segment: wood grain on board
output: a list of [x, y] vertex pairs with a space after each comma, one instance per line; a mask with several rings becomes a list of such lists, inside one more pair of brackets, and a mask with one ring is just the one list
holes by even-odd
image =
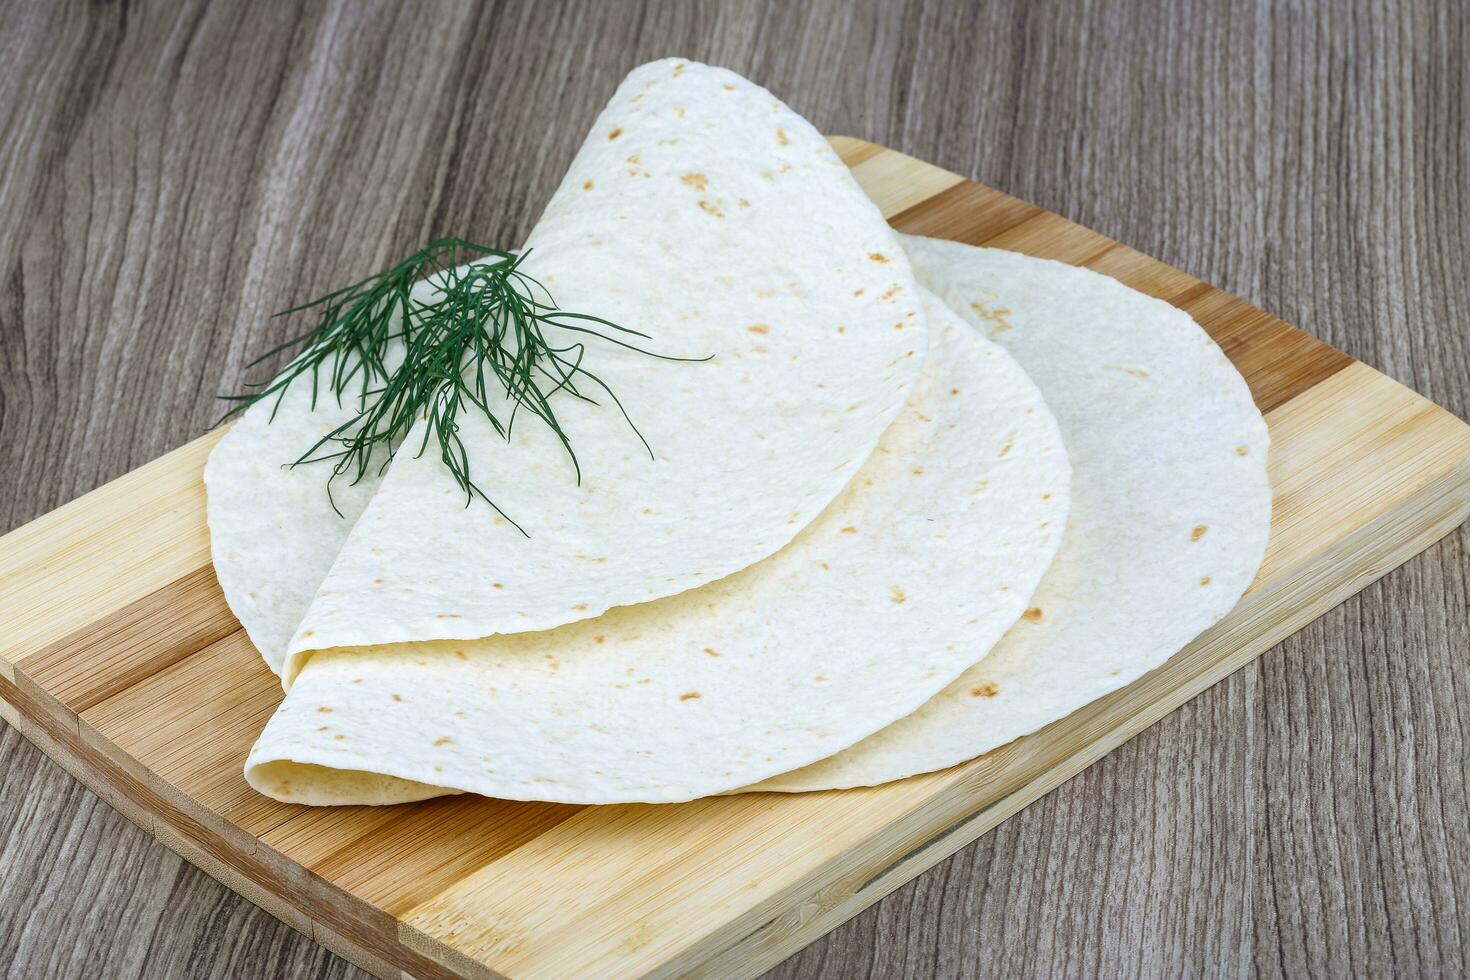
[[200, 471], [214, 436], [204, 437], [0, 539], [0, 569], [20, 588], [0, 613], [0, 692], [18, 713], [21, 731], [130, 818], [241, 893], [376, 974], [425, 976], [756, 975], [1020, 809], [1459, 525], [1470, 511], [1470, 426], [1385, 376], [1238, 299], [1048, 212], [891, 150], [839, 137], [833, 141], [861, 184], [898, 229], [1003, 247], [1099, 269], [1190, 311], [1243, 372], [1272, 429], [1273, 532], [1260, 576], [1235, 610], [1160, 669], [1048, 727], [959, 767], [871, 789], [798, 795], [750, 794], [662, 806], [567, 807], [462, 797], [389, 808], [308, 808], [268, 800], [247, 788], [240, 773], [246, 751], [281, 697], [279, 686], [225, 608], [209, 566]]

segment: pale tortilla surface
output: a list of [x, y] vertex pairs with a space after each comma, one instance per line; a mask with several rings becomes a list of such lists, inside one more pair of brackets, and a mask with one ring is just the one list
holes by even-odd
[[1228, 612], [1253, 579], [1266, 547], [1271, 513], [1267, 428], [1239, 372], [1186, 313], [1094, 272], [1009, 252], [908, 236], [903, 241], [920, 279], [982, 333], [1011, 353], [1034, 379], [1058, 419], [1073, 467], [1072, 508], [1061, 549], [1020, 621], [994, 650], [912, 715], [827, 760], [752, 787], [761, 790], [801, 791], [875, 784], [954, 765], [1025, 735], [1130, 682], [1159, 665]]

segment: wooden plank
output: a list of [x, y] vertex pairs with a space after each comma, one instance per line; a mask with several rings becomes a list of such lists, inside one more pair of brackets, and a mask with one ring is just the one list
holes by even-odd
[[[294, 807], [254, 795], [239, 773], [247, 748], [280, 698], [279, 687], [225, 609], [209, 569], [199, 475], [208, 437], [73, 504], [65, 520], [51, 516], [0, 540], [0, 558], [23, 585], [7, 614], [17, 623], [56, 609], [41, 592], [64, 580], [91, 581], [88, 562], [124, 569], [109, 548], [167, 567], [167, 576], [139, 567], [135, 583], [103, 589], [94, 602], [81, 589], [64, 617], [5, 638], [4, 660], [13, 666], [0, 688], [37, 740], [172, 848], [243, 893], [255, 895], [377, 970], [535, 977], [575, 973], [748, 975], [786, 955], [1055, 786], [1451, 528], [1470, 512], [1470, 428], [1418, 395], [1242, 301], [1059, 217], [881, 148], [834, 140], [865, 186], [904, 231], [940, 232], [1102, 269], [1194, 313], [1245, 375], [1272, 428], [1273, 534], [1261, 574], [1238, 609], [1159, 670], [1037, 733], [961, 766], [874, 789], [789, 796], [753, 794], [673, 806], [572, 807], [459, 797], [387, 809]], [[150, 521], [126, 523], [130, 500], [155, 502]]]

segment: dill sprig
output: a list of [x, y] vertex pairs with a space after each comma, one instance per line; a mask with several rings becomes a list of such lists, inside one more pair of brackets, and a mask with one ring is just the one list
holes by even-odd
[[[416, 420], [426, 421], [415, 455], [426, 453], [432, 442], [469, 503], [478, 495], [523, 534], [527, 533], [471, 480], [471, 460], [459, 434], [462, 411], [482, 413], [499, 436], [509, 441], [518, 413], [525, 411], [540, 419], [564, 446], [580, 483], [581, 467], [551, 402], [558, 392], [596, 405], [595, 393], [609, 397], [652, 458], [652, 450], [612, 390], [583, 364], [587, 343], [573, 335], [559, 344], [549, 339], [545, 327], [556, 326], [560, 333], [598, 338], [641, 353], [670, 360], [703, 360], [654, 354], [618, 336], [649, 337], [597, 316], [560, 310], [546, 287], [520, 270], [526, 257], [448, 236], [423, 247], [388, 270], [276, 315], [316, 311], [316, 326], [252, 361], [251, 368], [285, 350], [301, 348], [283, 372], [248, 394], [221, 397], [238, 403], [225, 418], [273, 395], [272, 421], [289, 386], [306, 375], [310, 378], [312, 408], [323, 395], [356, 398], [358, 413], [319, 440], [288, 466], [332, 461], [326, 491], [341, 476], [356, 484], [372, 470], [384, 471]], [[402, 362], [389, 366], [390, 349], [396, 340], [402, 344]], [[469, 258], [498, 260], [464, 265]]]

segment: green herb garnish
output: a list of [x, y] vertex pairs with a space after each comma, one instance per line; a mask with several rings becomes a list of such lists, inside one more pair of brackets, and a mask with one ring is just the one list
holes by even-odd
[[[417, 251], [388, 270], [277, 315], [317, 310], [317, 323], [311, 330], [270, 350], [248, 366], [253, 367], [283, 351], [302, 347], [284, 371], [270, 382], [247, 385], [258, 392], [222, 397], [238, 403], [221, 421], [268, 397], [275, 396], [272, 419], [288, 386], [309, 374], [313, 409], [326, 388], [341, 403], [355, 381], [359, 414], [323, 437], [288, 466], [335, 460], [327, 485], [349, 474], [354, 484], [366, 476], [379, 449], [386, 453], [377, 471], [384, 471], [415, 420], [427, 421], [416, 456], [437, 439], [439, 455], [470, 502], [477, 495], [525, 534], [470, 478], [470, 460], [459, 434], [459, 414], [466, 409], [482, 413], [501, 437], [509, 439], [518, 413], [523, 409], [545, 422], [569, 454], [580, 483], [581, 467], [550, 402], [558, 391], [596, 405], [588, 392], [595, 389], [610, 397], [652, 458], [652, 450], [611, 389], [582, 363], [587, 346], [576, 339], [559, 347], [546, 337], [546, 326], [599, 338], [635, 351], [670, 360], [705, 360], [655, 354], [617, 338], [618, 333], [647, 339], [647, 335], [596, 316], [560, 310], [544, 286], [519, 270], [525, 256], [453, 238], [443, 238]], [[402, 342], [403, 362], [391, 368], [387, 362], [392, 341]], [[412, 289], [427, 279], [434, 287], [428, 299], [415, 298]], [[500, 261], [461, 267], [473, 257]], [[503, 395], [509, 409], [494, 407]]]

